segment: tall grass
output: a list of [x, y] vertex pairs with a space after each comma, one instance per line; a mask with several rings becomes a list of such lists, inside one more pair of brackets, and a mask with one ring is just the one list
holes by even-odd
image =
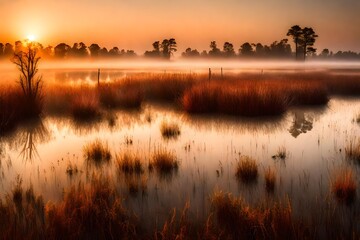
[[134, 154], [130, 153], [124, 153], [120, 155], [116, 155], [116, 161], [118, 168], [119, 171], [123, 173], [131, 175], [131, 174], [135, 174], [139, 175], [143, 173], [144, 169], [143, 164], [139, 157]]
[[96, 140], [87, 144], [83, 147], [83, 151], [84, 157], [88, 162], [92, 162], [96, 164], [97, 165], [105, 162], [109, 162], [111, 158], [111, 154], [109, 148], [107, 144], [98, 139], [96, 139]]
[[152, 158], [149, 164], [149, 169], [155, 168], [157, 171], [161, 176], [165, 176], [173, 173], [173, 171], [178, 169], [179, 163], [175, 154], [165, 148], [159, 147], [154, 152], [152, 156]]
[[240, 198], [233, 197], [232, 195], [221, 192], [216, 192], [212, 197], [212, 207], [215, 213], [217, 229], [220, 230], [221, 238], [224, 239], [292, 239], [306, 237], [306, 232], [301, 225], [297, 225], [292, 216], [292, 210], [290, 204], [284, 205], [276, 204], [270, 207], [252, 207], [248, 205]]
[[167, 139], [174, 138], [176, 138], [181, 134], [179, 125], [175, 122], [173, 122], [163, 121], [161, 124], [160, 129], [162, 136]]
[[133, 84], [127, 81], [118, 83], [117, 82], [110, 84], [104, 85], [100, 85], [99, 90], [99, 99], [102, 106], [109, 108], [140, 108], [144, 97], [143, 92], [139, 85]]
[[251, 183], [256, 181], [258, 176], [258, 168], [257, 164], [255, 160], [247, 156], [241, 156], [237, 165], [236, 170], [236, 177], [240, 180], [245, 183]]
[[347, 158], [356, 162], [360, 164], [360, 139], [351, 139], [348, 144], [345, 148], [345, 153]]
[[268, 193], [269, 193], [273, 192], [275, 188], [276, 178], [276, 174], [274, 170], [269, 167], [269, 168], [265, 170], [265, 188]]
[[341, 202], [348, 204], [352, 204], [354, 202], [356, 195], [356, 190], [357, 188], [355, 180], [353, 176], [353, 172], [351, 170], [347, 169], [345, 170], [340, 170], [340, 171], [336, 173], [332, 182], [331, 189], [331, 190], [335, 196], [338, 201]]

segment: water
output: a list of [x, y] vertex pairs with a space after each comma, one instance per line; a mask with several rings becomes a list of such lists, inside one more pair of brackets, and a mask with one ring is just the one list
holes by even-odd
[[[360, 135], [360, 125], [354, 120], [360, 111], [360, 99], [333, 97], [325, 107], [292, 108], [284, 116], [276, 118], [244, 118], [214, 115], [189, 115], [169, 105], [145, 103], [139, 111], [115, 111], [107, 113], [101, 120], [87, 124], [76, 122], [66, 117], [45, 116], [42, 120], [23, 125], [15, 132], [1, 139], [0, 170], [0, 197], [10, 194], [18, 174], [22, 179], [24, 188], [32, 185], [36, 193], [42, 194], [46, 201], [59, 201], [68, 187], [79, 182], [89, 182], [93, 171], [110, 177], [124, 197], [124, 203], [136, 212], [141, 219], [147, 219], [147, 216], [156, 216], [160, 223], [148, 223], [161, 225], [161, 221], [167, 217], [172, 208], [182, 209], [188, 200], [191, 205], [191, 213], [195, 218], [203, 220], [207, 217], [211, 194], [217, 190], [229, 192], [236, 196], [242, 196], [247, 202], [255, 204], [266, 199], [291, 199], [295, 212], [301, 212], [318, 199], [329, 198], [331, 177], [339, 168], [350, 167], [355, 171], [356, 181], [360, 184], [359, 167], [345, 158], [345, 148], [348, 143]], [[138, 154], [145, 163], [149, 162], [152, 154], [159, 146], [174, 151], [180, 163], [179, 169], [165, 179], [154, 172], [145, 174], [146, 192], [129, 193], [124, 176], [118, 173], [114, 159], [116, 154], [131, 152]], [[83, 146], [97, 139], [107, 142], [111, 150], [112, 161], [99, 167], [89, 164], [84, 160]], [[259, 168], [259, 176], [256, 183], [249, 185], [239, 182], [235, 176], [236, 163], [241, 155], [247, 155], [257, 160]], [[85, 81], [92, 71], [73, 71], [55, 73], [54, 81]], [[166, 139], [161, 135], [160, 128], [163, 121], [179, 123], [181, 134], [175, 139]], [[276, 190], [272, 197], [265, 192], [264, 172], [269, 167], [276, 169]], [[285, 160], [272, 158], [282, 146], [286, 150], [287, 156]], [[65, 172], [70, 164], [77, 165], [79, 172], [71, 176]], [[108, 71], [108, 78], [120, 78], [124, 73], [117, 71]], [[133, 144], [127, 144], [126, 139], [131, 139]]]

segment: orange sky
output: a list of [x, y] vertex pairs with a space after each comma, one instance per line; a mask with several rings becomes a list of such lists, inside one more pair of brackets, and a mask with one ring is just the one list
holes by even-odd
[[197, 48], [198, 50], [209, 49], [210, 40], [216, 40], [221, 47], [224, 41], [231, 41], [237, 50], [242, 43], [247, 41], [267, 44], [286, 37], [287, 28], [295, 24], [313, 27], [320, 36], [315, 46], [320, 52], [324, 47], [333, 50], [351, 50], [360, 52], [360, 0], [354, 0], [0, 0], [0, 4], [2, 23], [0, 34], [0, 42], [12, 42], [23, 39], [32, 34], [36, 36], [38, 41], [46, 45], [55, 45], [61, 42], [65, 42], [71, 45], [75, 42], [83, 41], [88, 45], [95, 42], [102, 46], [109, 48], [116, 46], [127, 49], [133, 49], [140, 54], [147, 49], [151, 49], [154, 41], [172, 37], [176, 38], [179, 50], [182, 51], [187, 47]]

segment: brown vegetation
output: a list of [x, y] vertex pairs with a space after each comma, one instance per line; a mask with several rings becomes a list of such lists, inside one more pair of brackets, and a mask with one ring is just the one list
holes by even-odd
[[265, 188], [268, 193], [273, 192], [275, 188], [276, 178], [276, 174], [274, 170], [273, 171], [270, 167], [266, 170], [265, 171]]
[[180, 134], [180, 128], [178, 124], [174, 122], [171, 123], [167, 121], [164, 121], [161, 123], [160, 130], [163, 137], [168, 139], [173, 138], [177, 138]]
[[247, 156], [241, 156], [237, 165], [236, 172], [236, 177], [240, 180], [245, 183], [251, 183], [256, 181], [258, 176], [258, 168], [257, 164], [255, 160]]
[[347, 169], [348, 170], [344, 170], [337, 172], [332, 183], [331, 189], [335, 196], [339, 202], [343, 202], [347, 204], [351, 204], [354, 202], [356, 195], [356, 183], [353, 176], [353, 172], [351, 170]]
[[360, 164], [360, 140], [358, 139], [351, 139], [348, 144], [345, 148], [345, 153], [347, 158], [356, 162]]
[[109, 162], [111, 158], [111, 154], [108, 146], [107, 143], [103, 143], [101, 140], [97, 139], [96, 140], [85, 145], [83, 149], [84, 157], [88, 162], [92, 162], [96, 164], [100, 164], [104, 162]]
[[160, 148], [156, 149], [152, 156], [152, 160], [149, 164], [149, 169], [155, 168], [161, 175], [165, 174], [171, 174], [174, 170], [178, 169], [179, 164], [176, 155], [172, 152], [164, 148], [158, 147]]

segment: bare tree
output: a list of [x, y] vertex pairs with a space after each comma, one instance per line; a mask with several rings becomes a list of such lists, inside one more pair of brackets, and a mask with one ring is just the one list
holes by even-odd
[[38, 55], [38, 44], [33, 42], [25, 42], [24, 47], [21, 51], [15, 52], [12, 61], [17, 67], [20, 72], [19, 83], [28, 108], [26, 112], [33, 115], [34, 114], [38, 115], [42, 111], [39, 104], [41, 99], [43, 81], [42, 80], [42, 76], [37, 76], [38, 70], [38, 63], [40, 59]]

